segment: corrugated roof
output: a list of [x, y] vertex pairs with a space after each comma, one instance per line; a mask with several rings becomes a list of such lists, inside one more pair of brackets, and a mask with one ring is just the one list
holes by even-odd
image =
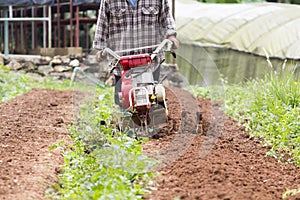
[[182, 0], [176, 2], [176, 19], [179, 38], [183, 41], [187, 41], [199, 43], [206, 45], [218, 45], [224, 47], [252, 53], [265, 56], [266, 52], [271, 57], [285, 58], [300, 59], [300, 5], [295, 5], [272, 3], [258, 3], [236, 4], [206, 4], [193, 1]]
[[19, 1], [13, 0], [0, 0], [0, 6], [9, 5], [20, 5], [24, 6], [39, 5], [46, 5], [53, 4], [54, 2], [54, 0], [17, 0]]
[[[17, 6], [23, 6], [40, 5], [48, 5], [56, 3], [58, 1], [52, 0], [16, 0], [0, 0], [0, 6], [12, 5]], [[73, 0], [73, 5], [77, 5], [89, 3], [100, 3], [101, 0]], [[69, 1], [65, 1], [63, 0], [59, 2], [71, 2]]]

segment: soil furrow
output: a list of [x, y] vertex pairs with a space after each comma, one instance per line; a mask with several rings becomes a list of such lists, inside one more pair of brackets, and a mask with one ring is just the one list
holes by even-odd
[[[269, 148], [262, 145], [259, 139], [249, 137], [248, 133], [236, 122], [224, 114], [220, 109], [220, 104], [206, 99], [196, 99], [186, 92], [177, 88], [168, 88], [167, 93], [167, 100], [169, 112], [168, 126], [152, 139], [143, 145], [143, 149], [146, 154], [162, 161], [157, 170], [163, 175], [157, 179], [156, 190], [149, 195], [145, 196], [145, 199], [173, 199], [177, 197], [181, 199], [202, 199], [206, 200], [217, 199], [248, 199], [261, 199], [266, 200], [280, 199], [286, 188], [292, 189], [300, 187], [300, 180], [299, 169], [293, 165], [287, 165], [271, 157], [265, 156]], [[0, 199], [44, 199], [44, 190], [57, 180], [57, 174], [63, 161], [59, 151], [50, 151], [49, 147], [58, 140], [68, 140], [67, 125], [71, 122], [74, 102], [72, 103], [73, 91], [57, 91], [41, 89], [35, 89], [0, 105], [0, 151], [1, 155], [0, 162]], [[296, 196], [289, 199], [297, 199]]]
[[[152, 194], [145, 196], [145, 199], [161, 200], [166, 199], [173, 199], [177, 197], [181, 199], [198, 199], [209, 200], [214, 199], [233, 200], [261, 200], [268, 200], [281, 199], [286, 188], [293, 189], [300, 187], [300, 183], [299, 168], [291, 164], [287, 165], [274, 158], [265, 156], [269, 148], [262, 145], [261, 141], [255, 138], [251, 138], [247, 132], [238, 123], [227, 116], [220, 110], [220, 105], [209, 100], [205, 99], [198, 99], [198, 103], [200, 107], [201, 120], [198, 126], [202, 128], [202, 133], [199, 129], [197, 133], [190, 142], [191, 133], [182, 134], [179, 130], [175, 131], [171, 134], [158, 139], [152, 139], [144, 145], [144, 152], [152, 157], [152, 152], [156, 152], [155, 157], [163, 157], [162, 161], [164, 165], [160, 165], [158, 169], [162, 176], [157, 179], [156, 190], [152, 191]], [[194, 102], [189, 102], [188, 98], [183, 101], [181, 100], [189, 95], [176, 89], [176, 96], [168, 91], [168, 105], [171, 104], [170, 116], [179, 116], [182, 112], [181, 104], [189, 104], [194, 105]], [[176, 152], [181, 154], [170, 162], [164, 162], [164, 155], [162, 149], [172, 144]], [[183, 141], [188, 141], [188, 147], [184, 146], [179, 149], [177, 144], [173, 142], [175, 138], [179, 138]], [[181, 124], [179, 117], [171, 122], [177, 124]], [[292, 199], [300, 199], [298, 195], [289, 198]], [[182, 102], [175, 103], [177, 99]], [[179, 95], [181, 98], [174, 98]]]
[[57, 172], [63, 162], [62, 156], [58, 150], [50, 151], [48, 148], [58, 140], [68, 140], [68, 135], [67, 126], [71, 121], [73, 105], [72, 99], [73, 95], [73, 91], [58, 91], [42, 89], [34, 89], [29, 92], [4, 103], [0, 104], [0, 114], [1, 118], [0, 125], [0, 135], [1, 141], [0, 150], [1, 154], [0, 163], [0, 199], [5, 200], [29, 200], [44, 199], [45, 190], [53, 184], [57, 179]]

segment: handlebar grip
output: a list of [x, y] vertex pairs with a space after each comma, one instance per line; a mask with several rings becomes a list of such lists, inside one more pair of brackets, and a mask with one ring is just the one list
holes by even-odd
[[100, 54], [101, 58], [104, 58], [102, 59], [106, 58], [106, 54], [107, 55], [103, 49], [101, 52], [100, 50]]
[[103, 51], [103, 53], [108, 54], [112, 56], [118, 60], [120, 59], [120, 56], [109, 48], [105, 48]]
[[175, 53], [173, 48], [174, 46], [174, 42], [168, 39], [168, 44], [167, 42], [166, 47], [167, 45], [166, 50], [170, 52], [173, 57], [176, 58], [176, 53]]
[[166, 50], [168, 51], [172, 51], [174, 43], [170, 40], [168, 40], [166, 46]]

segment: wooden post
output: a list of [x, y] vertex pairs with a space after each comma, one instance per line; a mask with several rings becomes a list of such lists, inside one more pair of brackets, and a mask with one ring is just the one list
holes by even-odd
[[79, 24], [80, 26], [79, 17], [79, 7], [77, 4], [76, 9], [76, 15], [75, 17], [76, 21], [75, 36], [75, 46], [78, 47], [79, 47], [80, 33], [80, 28]]
[[[33, 20], [31, 23], [31, 49], [34, 49], [35, 47], [36, 42], [35, 41], [36, 34], [35, 27], [35, 23]], [[35, 6], [31, 7], [31, 17], [35, 17], [34, 7]]]
[[[38, 28], [38, 24], [36, 21], [34, 24], [34, 33], [36, 37], [35, 40], [35, 46], [33, 47], [37, 48], [38, 44], [38, 39], [37, 41], [38, 34], [38, 30], [37, 32]], [[38, 11], [36, 7], [34, 9], [34, 15], [37, 16], [38, 14], [37, 13]]]
[[[86, 23], [85, 26], [85, 33], [86, 39], [85, 37], [86, 41], [86, 48], [88, 51], [89, 47], [89, 26], [88, 25], [90, 24]], [[88, 17], [87, 12], [86, 10], [84, 13], [84, 17], [87, 18]]]
[[[19, 35], [20, 31], [19, 29], [19, 25], [18, 23], [14, 23], [14, 28], [15, 32], [14, 30], [15, 44], [15, 51], [19, 52], [20, 48], [21, 50], [19, 43]], [[17, 16], [18, 18], [18, 11], [16, 10], [14, 10], [14, 16]]]
[[[63, 25], [63, 30], [64, 44], [64, 48], [68, 46], [67, 41], [67, 33], [68, 35], [66, 25]], [[63, 19], [67, 18], [65, 17], [66, 13], [64, 11], [63, 15]]]
[[61, 46], [61, 26], [60, 28], [61, 24], [60, 25], [61, 20], [60, 5], [60, 1], [58, 0], [57, 0], [57, 47], [60, 48]]
[[48, 20], [48, 28], [47, 26], [48, 30], [48, 48], [52, 48], [52, 14], [51, 5], [49, 6], [48, 4], [47, 8], [48, 8], [47, 12]]
[[[9, 23], [10, 22], [6, 21], [4, 23], [4, 54], [7, 55], [9, 54]], [[6, 10], [4, 15], [7, 19], [8, 16], [8, 12], [10, 11]]]
[[[43, 21], [43, 48], [47, 48], [47, 44], [46, 39], [47, 35], [46, 30], [46, 21]], [[43, 17], [46, 17], [46, 6], [43, 6]]]
[[73, 0], [70, 0], [70, 47], [73, 47]]
[[[22, 54], [25, 48], [25, 44], [24, 40], [25, 42], [24, 37], [24, 23], [22, 20], [20, 23], [20, 34], [21, 32], [20, 37], [21, 42], [20, 40], [22, 52]], [[22, 7], [20, 11], [20, 15], [22, 18], [24, 14], [24, 10]]]

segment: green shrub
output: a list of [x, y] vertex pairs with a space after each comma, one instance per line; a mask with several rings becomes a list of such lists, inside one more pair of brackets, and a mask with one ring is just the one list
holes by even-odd
[[70, 128], [73, 140], [73, 144], [69, 146], [64, 156], [65, 161], [63, 172], [60, 176], [59, 183], [47, 191], [49, 196], [54, 199], [142, 199], [141, 195], [146, 193], [151, 186], [152, 170], [156, 163], [154, 160], [146, 157], [142, 154], [141, 142], [122, 133], [117, 130], [115, 123], [118, 119], [116, 112], [116, 108], [113, 107], [113, 93], [112, 89], [98, 90], [94, 92], [99, 95], [99, 98], [90, 98], [81, 105], [81, 110], [78, 123]]
[[[271, 75], [267, 75], [265, 79], [261, 80], [254, 80], [238, 85], [229, 85], [225, 84], [222, 88], [225, 92], [217, 95], [215, 87], [197, 88], [188, 89], [194, 92], [195, 95], [207, 98], [208, 96], [213, 100], [221, 100], [224, 102], [223, 106], [225, 113], [231, 116], [245, 126], [252, 136], [259, 137], [264, 139], [264, 144], [272, 147], [267, 155], [272, 156], [287, 163], [293, 163], [300, 166], [300, 85], [294, 69], [290, 70], [286, 69], [279, 73], [275, 71]], [[281, 196], [284, 198], [294, 195], [300, 192], [300, 188], [296, 189], [288, 190]], [[288, 155], [288, 159], [284, 158]]]
[[2, 102], [10, 99], [18, 95], [29, 91], [30, 89], [35, 88], [40, 88], [59, 89], [63, 90], [66, 89], [70, 89], [69, 84], [69, 80], [60, 81], [52, 79], [53, 78], [39, 78], [30, 76], [25, 74], [21, 74], [13, 72], [10, 72], [9, 68], [7, 68], [3, 65], [1, 66], [0, 67], [0, 102]]
[[[72, 135], [72, 143], [57, 142], [51, 149], [58, 148], [63, 148], [64, 156], [64, 161], [63, 172], [59, 177], [59, 182], [46, 191], [46, 196], [53, 199], [141, 199], [141, 195], [147, 192], [151, 187], [151, 178], [155, 175], [151, 171], [157, 162], [142, 155], [141, 141], [129, 137], [125, 134], [121, 133], [116, 129], [115, 122], [119, 120], [116, 110], [113, 106], [113, 92], [112, 87], [104, 90], [76, 83], [74, 87], [69, 87], [70, 81], [60, 81], [49, 78], [36, 78], [23, 74], [12, 73], [2, 65], [0, 68], [0, 102], [8, 100], [33, 88], [66, 89], [82, 89], [90, 94], [86, 100], [79, 99], [74, 95], [74, 105], [79, 105], [81, 111], [77, 123], [70, 127], [70, 131]], [[95, 94], [99, 98], [94, 98]]]
[[[235, 85], [224, 85], [224, 96], [215, 96], [212, 100], [223, 100], [223, 107], [226, 113], [244, 125], [249, 130], [251, 135], [263, 138], [266, 145], [271, 145], [272, 148], [269, 154], [277, 158], [282, 158], [284, 154], [291, 155], [294, 163], [300, 165], [300, 97], [299, 81], [296, 83], [297, 77], [294, 77], [294, 71], [286, 69], [287, 70], [279, 74], [274, 72], [270, 75], [267, 75], [265, 79], [261, 80], [253, 80], [246, 83]], [[205, 97], [213, 96], [211, 94], [215, 89], [214, 87], [202, 88], [204, 89], [197, 88], [192, 90], [199, 96], [204, 94]]]

